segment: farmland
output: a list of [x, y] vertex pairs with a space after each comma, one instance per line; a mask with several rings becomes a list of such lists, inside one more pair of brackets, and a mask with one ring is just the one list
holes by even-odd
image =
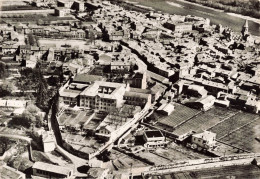
[[225, 119], [231, 117], [235, 112], [236, 114], [236, 110], [231, 110], [224, 108], [219, 107], [215, 107], [205, 112], [203, 112], [196, 116], [192, 118], [178, 127], [177, 128], [173, 133], [178, 135], [182, 135], [191, 131], [197, 132], [197, 133], [207, 129]]
[[232, 133], [228, 136], [227, 136], [220, 140], [229, 144], [236, 146], [247, 150], [250, 151], [258, 153], [260, 152], [260, 142], [255, 139], [256, 137], [260, 138], [260, 118], [259, 118], [248, 125], [247, 125]]
[[[187, 107], [182, 105], [176, 104], [174, 112], [169, 116], [165, 116], [156, 112], [153, 117], [155, 121], [159, 121], [154, 125], [157, 127], [165, 130], [172, 133], [177, 136], [181, 136], [191, 132], [199, 133], [205, 130], [211, 131], [217, 134], [217, 140], [238, 148], [249, 151], [256, 152], [260, 152], [259, 142], [254, 138], [260, 138], [260, 124], [260, 119], [259, 115], [242, 111], [235, 109], [224, 108], [216, 106], [205, 112], [201, 112]], [[164, 151], [162, 154], [164, 155]]]
[[260, 116], [254, 114], [242, 112], [240, 112], [215, 126], [209, 130], [217, 134], [217, 139], [219, 139], [223, 137], [234, 130], [235, 130], [240, 127], [248, 123], [254, 119], [255, 119]]

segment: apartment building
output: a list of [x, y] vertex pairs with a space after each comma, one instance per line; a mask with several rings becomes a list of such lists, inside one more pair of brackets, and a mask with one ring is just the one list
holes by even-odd
[[109, 82], [100, 81], [96, 81], [96, 82], [85, 89], [80, 95], [80, 102], [79, 106], [98, 110], [103, 111], [109, 111], [114, 108], [119, 108], [123, 103], [123, 95], [127, 89], [127, 85], [125, 84]]

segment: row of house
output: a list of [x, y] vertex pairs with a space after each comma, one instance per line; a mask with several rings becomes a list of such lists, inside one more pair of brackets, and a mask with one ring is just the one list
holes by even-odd
[[85, 39], [87, 36], [87, 32], [82, 29], [79, 29], [68, 26], [48, 26], [48, 27], [36, 25], [29, 25], [22, 24], [14, 26], [14, 31], [18, 32], [20, 34], [32, 34], [40, 37], [49, 38], [62, 38], [81, 39]]

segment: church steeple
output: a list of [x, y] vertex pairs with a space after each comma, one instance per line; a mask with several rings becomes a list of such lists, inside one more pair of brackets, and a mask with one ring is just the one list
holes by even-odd
[[243, 26], [242, 31], [242, 35], [244, 36], [248, 35], [249, 31], [248, 33], [249, 26], [248, 25], [248, 20], [246, 20]]

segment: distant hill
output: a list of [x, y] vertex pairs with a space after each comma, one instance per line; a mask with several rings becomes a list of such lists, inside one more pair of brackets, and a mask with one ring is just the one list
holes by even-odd
[[185, 1], [193, 2], [207, 6], [227, 11], [228, 12], [236, 13], [240, 14], [257, 18], [260, 18], [260, 0], [187, 0]]

